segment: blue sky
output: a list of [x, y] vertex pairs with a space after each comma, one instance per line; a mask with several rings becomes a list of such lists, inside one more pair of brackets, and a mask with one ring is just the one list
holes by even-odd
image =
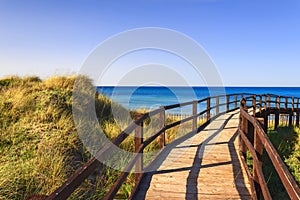
[[[101, 1], [91, 0], [74, 0], [70, 1], [62, 0], [0, 0], [0, 77], [15, 74], [22, 76], [35, 74], [44, 78], [57, 74], [76, 73], [91, 51], [100, 43], [111, 36], [130, 29], [145, 27], [161, 27], [176, 30], [194, 39], [204, 48], [216, 64], [225, 85], [278, 86], [300, 86], [300, 0], [275, 1], [265, 0], [132, 0], [105, 0]], [[195, 79], [195, 84], [199, 83]]]

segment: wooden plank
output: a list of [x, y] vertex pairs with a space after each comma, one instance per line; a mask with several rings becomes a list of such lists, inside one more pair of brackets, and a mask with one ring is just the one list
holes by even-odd
[[[241, 168], [241, 163], [238, 154], [237, 132], [239, 121], [238, 112], [235, 111], [217, 118], [201, 132], [184, 141], [173, 146], [167, 154], [161, 153], [162, 158], [157, 158], [162, 162], [157, 166], [155, 166], [155, 170], [146, 174], [143, 178], [138, 191], [134, 199], [184, 199], [188, 198], [211, 199], [226, 199], [230, 198], [243, 199], [251, 198], [250, 183], [247, 177], [245, 169]], [[225, 129], [220, 129], [221, 126]]]
[[[242, 197], [238, 194], [231, 194], [230, 196], [225, 194], [223, 196], [211, 194], [204, 193], [192, 194], [188, 194], [180, 192], [175, 193], [163, 192], [159, 192], [161, 193], [153, 194], [151, 195], [147, 194], [146, 199], [187, 199], [197, 199], [197, 198], [202, 200], [203, 199], [218, 199], [223, 200], [227, 198], [228, 199], [251, 199], [251, 196], [249, 195], [245, 195]], [[146, 197], [142, 196], [137, 196], [137, 199], [143, 199]]]
[[161, 184], [159, 185], [153, 185], [152, 184], [150, 188], [141, 188], [140, 191], [147, 191], [151, 190], [153, 192], [147, 194], [151, 195], [163, 192], [174, 193], [188, 193], [193, 194], [204, 193], [222, 196], [224, 197], [227, 196], [231, 196], [232, 194], [239, 195], [249, 195], [249, 193], [248, 188], [244, 187], [243, 188], [239, 187], [239, 192], [234, 186], [230, 185], [226, 188], [225, 184], [217, 187], [216, 185], [208, 186], [200, 185], [196, 187], [190, 186], [179, 187], [181, 186], [179, 185], [174, 185], [174, 184], [166, 186], [166, 184]]

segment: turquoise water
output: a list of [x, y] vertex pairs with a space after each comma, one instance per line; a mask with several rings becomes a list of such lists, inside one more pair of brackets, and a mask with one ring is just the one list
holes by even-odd
[[[211, 95], [209, 91], [214, 95], [221, 94], [227, 93], [225, 94], [242, 93], [265, 94], [269, 93], [284, 96], [289, 96], [300, 97], [300, 87], [236, 87], [214, 88], [209, 89], [206, 87], [168, 87], [170, 88], [162, 87], [98, 87], [98, 92], [101, 93], [117, 102], [127, 108], [132, 110], [135, 109], [153, 109], [157, 108], [161, 106], [185, 102], [197, 99], [201, 99]], [[180, 112], [190, 112], [190, 107], [185, 110], [180, 110]], [[179, 112], [179, 110], [175, 110], [172, 112]]]

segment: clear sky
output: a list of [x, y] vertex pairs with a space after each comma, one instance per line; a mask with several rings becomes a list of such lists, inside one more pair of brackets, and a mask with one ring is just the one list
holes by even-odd
[[300, 0], [294, 0], [154, 0], [44, 0], [0, 0], [0, 77], [8, 75], [37, 75], [43, 78], [56, 74], [75, 73], [79, 70], [82, 64], [92, 50], [100, 43], [111, 36], [129, 29], [145, 27], [160, 27], [172, 29], [183, 33], [197, 41], [208, 53], [218, 68], [225, 85], [280, 86], [300, 86]]

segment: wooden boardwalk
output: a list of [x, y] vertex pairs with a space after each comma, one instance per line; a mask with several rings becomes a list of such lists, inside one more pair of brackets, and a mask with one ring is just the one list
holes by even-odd
[[239, 121], [239, 111], [234, 111], [220, 116], [211, 122], [205, 129], [198, 133], [192, 132], [166, 146], [159, 155], [145, 171], [151, 171], [144, 175], [134, 199], [251, 199], [250, 184], [245, 169], [243, 169], [238, 153], [238, 133], [237, 133]]
[[[80, 185], [86, 179], [102, 164], [96, 159], [108, 156], [113, 148], [118, 147], [125, 141], [129, 134], [134, 134], [135, 153], [103, 199], [108, 200], [115, 199], [122, 185], [134, 168], [136, 185], [129, 199], [262, 199], [272, 199], [272, 195], [268, 188], [262, 168], [265, 164], [262, 155], [266, 153], [270, 159], [287, 193], [292, 200], [300, 200], [300, 191], [299, 187], [270, 141], [267, 135], [268, 126], [270, 115], [275, 115], [274, 126], [278, 127], [281, 114], [288, 115], [288, 125], [300, 126], [300, 98], [286, 97], [270, 94], [261, 94], [261, 95], [242, 93], [214, 96], [210, 96], [203, 99], [164, 106], [141, 115], [131, 123], [117, 136], [111, 142], [106, 145], [92, 158], [80, 168], [59, 187], [48, 196], [46, 200], [63, 200], [68, 198]], [[187, 122], [192, 122], [192, 132], [188, 133], [176, 140], [165, 146], [165, 131]], [[166, 123], [166, 111], [192, 105], [192, 115], [171, 123]], [[150, 165], [144, 169], [143, 155], [144, 149], [154, 142], [160, 146], [161, 150], [158, 156], [152, 159]], [[145, 120], [158, 114], [160, 124], [157, 131], [147, 138], [143, 138]], [[197, 129], [197, 120], [200, 116], [207, 121]], [[247, 167], [247, 153], [252, 155], [252, 165]], [[211, 117], [215, 112], [218, 117]], [[252, 175], [248, 170], [252, 167]], [[203, 108], [199, 110], [199, 104]], [[240, 140], [238, 143], [238, 135]]]

